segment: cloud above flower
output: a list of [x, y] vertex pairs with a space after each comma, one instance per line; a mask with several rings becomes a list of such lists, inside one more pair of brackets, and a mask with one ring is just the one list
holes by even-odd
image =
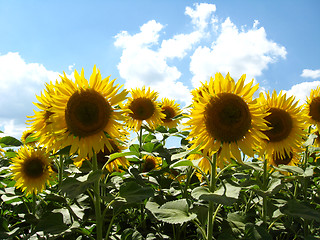
[[315, 79], [320, 78], [320, 69], [315, 70], [307, 69], [303, 69], [301, 76], [302, 77], [306, 78], [310, 78]]

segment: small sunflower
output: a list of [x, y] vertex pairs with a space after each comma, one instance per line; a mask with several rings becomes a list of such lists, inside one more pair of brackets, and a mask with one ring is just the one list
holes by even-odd
[[94, 152], [97, 153], [104, 150], [105, 146], [109, 149], [112, 149], [110, 139], [116, 139], [121, 135], [123, 127], [121, 121], [125, 120], [121, 112], [116, 106], [126, 99], [127, 91], [125, 90], [119, 93], [121, 86], [113, 86], [115, 79], [110, 81], [109, 77], [102, 79], [100, 72], [95, 65], [89, 81], [85, 78], [83, 68], [80, 76], [77, 71], [74, 72], [75, 82], [71, 80], [64, 74], [61, 78], [61, 83], [54, 85], [56, 93], [52, 98], [50, 112], [52, 113], [49, 117], [50, 127], [53, 133], [56, 147], [63, 148], [71, 145], [70, 154], [77, 153], [79, 158], [92, 157]]
[[30, 146], [26, 145], [19, 149], [17, 156], [12, 159], [12, 164], [11, 169], [13, 173], [13, 178], [16, 182], [16, 186], [26, 192], [27, 195], [34, 193], [36, 194], [44, 190], [46, 184], [49, 184], [49, 181], [53, 172], [50, 166], [51, 164], [51, 160], [48, 154], [45, 149], [36, 149]]
[[264, 132], [265, 135], [267, 135], [268, 139], [263, 140], [261, 146], [261, 150], [270, 156], [275, 152], [279, 153], [284, 157], [290, 152], [292, 148], [298, 149], [304, 140], [307, 133], [304, 130], [305, 116], [302, 110], [298, 105], [298, 101], [295, 102], [293, 96], [287, 98], [286, 94], [282, 94], [282, 90], [278, 96], [275, 90], [270, 97], [269, 91], [266, 95], [267, 95], [266, 99], [263, 93], [260, 94], [259, 101], [263, 110], [268, 114], [264, 119], [268, 122], [270, 129]]
[[149, 127], [153, 129], [162, 123], [162, 118], [165, 118], [165, 115], [161, 111], [160, 105], [156, 102], [157, 96], [158, 98], [158, 93], [150, 90], [150, 88], [146, 91], [144, 86], [142, 89], [133, 89], [130, 91], [132, 96], [128, 98], [128, 101], [124, 107], [127, 117], [128, 115], [128, 120], [127, 127], [132, 130], [139, 131], [143, 122], [144, 121], [148, 123]]
[[305, 105], [305, 109], [307, 117], [307, 121], [312, 125], [314, 125], [318, 127], [319, 129], [320, 125], [320, 87], [319, 85], [316, 89], [312, 89], [310, 94], [309, 99], [307, 96], [307, 102]]
[[[34, 135], [34, 131], [30, 129], [25, 130], [22, 134], [21, 139], [22, 143], [23, 143], [25, 144], [28, 137], [32, 135]], [[29, 144], [34, 145], [37, 141], [31, 141], [26, 144]]]
[[[112, 151], [105, 146], [103, 151], [98, 152], [97, 155], [97, 161], [100, 168], [100, 169], [108, 162], [110, 154], [119, 153], [125, 150], [127, 148], [120, 144], [121, 143], [117, 143], [113, 140], [109, 140], [112, 147]], [[129, 165], [129, 161], [123, 156], [113, 160], [112, 162], [108, 163], [105, 167], [110, 173], [115, 171], [118, 172], [122, 172], [121, 168], [122, 168], [126, 169]], [[86, 160], [91, 160], [87, 158], [86, 159], [82, 159], [79, 161], [74, 159], [74, 163], [77, 167], [81, 167], [82, 163]]]
[[203, 150], [203, 155], [212, 155], [218, 152], [218, 166], [220, 161], [229, 163], [232, 156], [237, 160], [241, 162], [241, 154], [240, 150], [248, 156], [253, 156], [254, 152], [262, 138], [268, 138], [261, 132], [268, 129], [264, 118], [266, 115], [262, 113], [260, 107], [255, 100], [251, 100], [254, 93], [258, 88], [258, 84], [252, 87], [253, 81], [245, 85], [245, 74], [240, 78], [236, 84], [229, 74], [224, 78], [220, 73], [216, 73], [215, 78], [211, 78], [206, 90], [203, 89], [200, 93], [195, 93], [197, 101], [193, 101], [191, 113], [190, 115], [191, 119], [186, 123], [191, 130], [188, 138], [193, 145], [192, 149], [200, 145], [200, 150]]
[[177, 127], [180, 121], [180, 119], [174, 118], [181, 114], [181, 109], [179, 108], [179, 104], [175, 103], [175, 101], [167, 98], [163, 98], [160, 104], [161, 108], [161, 112], [166, 116], [163, 118], [162, 119], [163, 123], [161, 124], [165, 127], [172, 128]]
[[297, 149], [292, 149], [292, 147], [288, 153], [286, 150], [284, 154], [280, 154], [279, 152], [275, 152], [275, 151], [270, 155], [268, 155], [266, 156], [268, 163], [272, 165], [278, 167], [276, 166], [283, 165], [296, 166], [299, 164], [300, 160], [301, 159], [299, 153], [302, 152]]
[[57, 95], [56, 87], [59, 83], [56, 81], [55, 85], [51, 82], [45, 84], [45, 88], [40, 96], [36, 96], [39, 102], [40, 103], [34, 103], [39, 110], [38, 112], [34, 110], [35, 116], [28, 116], [29, 120], [27, 120], [27, 124], [31, 125], [30, 129], [33, 133], [35, 137], [39, 138], [38, 140], [41, 145], [46, 145], [50, 150], [54, 150], [55, 142], [55, 136], [52, 130], [51, 126], [51, 122], [49, 118], [53, 113], [51, 109], [52, 108], [53, 96]]
[[151, 170], [156, 170], [160, 169], [160, 165], [162, 164], [162, 160], [161, 157], [157, 157], [150, 155], [147, 155], [143, 156], [143, 162], [141, 168], [141, 170], [143, 173], [153, 171]]

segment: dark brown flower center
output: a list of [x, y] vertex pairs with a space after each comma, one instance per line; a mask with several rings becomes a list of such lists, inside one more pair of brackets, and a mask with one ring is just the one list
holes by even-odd
[[155, 112], [155, 108], [153, 103], [152, 100], [151, 100], [147, 98], [137, 98], [132, 101], [129, 107], [129, 108], [132, 112], [131, 114], [132, 118], [139, 120], [146, 120], [150, 118], [154, 113]]
[[165, 118], [161, 120], [163, 120], [163, 122], [168, 122], [172, 121], [172, 118], [175, 117], [176, 114], [173, 108], [169, 106], [164, 106], [166, 107], [162, 107], [162, 113], [165, 114]]
[[310, 104], [309, 109], [310, 109], [309, 112], [309, 116], [315, 121], [320, 122], [320, 97], [315, 97], [317, 98], [314, 98]]
[[34, 157], [36, 158], [32, 158], [26, 161], [25, 162], [23, 166], [23, 171], [26, 175], [27, 177], [32, 178], [37, 178], [42, 176], [44, 172], [45, 168], [45, 166], [42, 160], [38, 158]]
[[156, 159], [154, 157], [150, 156], [146, 156], [144, 160], [144, 162], [142, 168], [142, 172], [148, 172], [152, 170], [156, 167]]
[[109, 120], [112, 110], [110, 105], [103, 96], [94, 90], [90, 89], [78, 92], [75, 92], [70, 98], [67, 104], [65, 112], [65, 118], [67, 125], [68, 129], [73, 135], [81, 137], [86, 137], [97, 133], [103, 131]]
[[110, 142], [113, 150], [109, 150], [105, 145], [104, 150], [105, 151], [100, 151], [97, 155], [97, 161], [102, 164], [105, 164], [108, 160], [109, 155], [111, 155], [111, 154], [119, 152], [119, 149], [117, 145], [112, 141]]
[[291, 152], [288, 154], [285, 150], [285, 154], [284, 156], [280, 154], [274, 154], [273, 152], [272, 157], [274, 162], [277, 166], [282, 164], [285, 165], [289, 164], [291, 161], [293, 157], [293, 153]]
[[205, 121], [206, 128], [210, 135], [215, 138], [223, 142], [234, 142], [242, 139], [251, 127], [251, 117], [249, 109], [247, 104], [240, 96], [230, 93], [219, 93], [216, 97], [212, 97], [206, 108], [204, 113]]
[[292, 119], [289, 113], [282, 109], [274, 108], [272, 108], [267, 112], [270, 113], [265, 119], [268, 123], [266, 124], [273, 129], [271, 129], [263, 132], [268, 136], [270, 142], [278, 142], [287, 138], [291, 132], [293, 125]]

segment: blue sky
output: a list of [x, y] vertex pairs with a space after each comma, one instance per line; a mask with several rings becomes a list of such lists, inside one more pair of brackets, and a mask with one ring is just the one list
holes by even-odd
[[89, 77], [95, 64], [101, 71], [103, 77], [117, 78], [117, 82], [128, 88], [146, 85], [159, 92], [160, 97], [167, 97], [175, 99], [183, 106], [190, 102], [190, 91], [218, 71], [225, 75], [228, 71], [235, 80], [245, 73], [250, 81], [253, 77], [260, 86], [260, 90], [285, 90], [294, 95], [303, 102], [312, 89], [320, 84], [320, 14], [320, 1], [277, 0], [261, 1], [248, 0], [210, 1], [165, 0], [107, 1], [8, 1], [0, 0], [0, 130], [4, 131], [4, 135], [20, 136], [25, 127], [26, 116], [33, 114], [35, 94], [40, 94], [45, 82], [54, 81], [63, 71], [71, 75], [74, 70], [84, 68], [86, 77]]

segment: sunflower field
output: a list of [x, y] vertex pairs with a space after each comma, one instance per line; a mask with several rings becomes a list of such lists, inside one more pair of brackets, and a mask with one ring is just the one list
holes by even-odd
[[[127, 90], [108, 77], [102, 78], [100, 71], [95, 66], [89, 79], [85, 78], [84, 71], [75, 71], [72, 79], [65, 74], [58, 79], [45, 84], [43, 91], [38, 94], [33, 117], [28, 115], [27, 128], [20, 140], [8, 135], [0, 138], [0, 239], [110, 239], [114, 240], [147, 239], [202, 240], [263, 239], [291, 240], [296, 239], [320, 239], [320, 133], [320, 86], [310, 91], [310, 96], [302, 102], [282, 92], [262, 92], [254, 81], [247, 81], [245, 75], [236, 81], [229, 75], [217, 73], [199, 87], [191, 91], [193, 98], [190, 106], [183, 108], [173, 100], [167, 98], [159, 99], [157, 92], [145, 87]], [[168, 147], [168, 142], [174, 138], [177, 143], [176, 147]]]

